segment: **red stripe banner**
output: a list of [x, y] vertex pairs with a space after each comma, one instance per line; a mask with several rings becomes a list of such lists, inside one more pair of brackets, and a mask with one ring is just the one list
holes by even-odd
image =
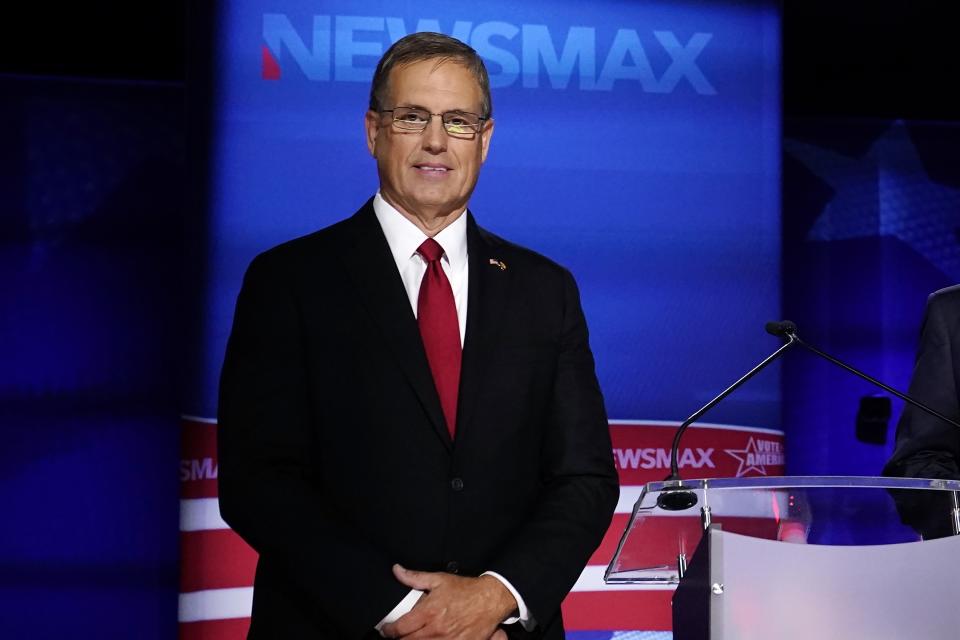
[[[220, 519], [217, 503], [216, 425], [212, 419], [185, 417], [182, 424], [181, 495], [181, 551], [180, 640], [236, 640], [246, 637], [257, 554]], [[671, 422], [613, 420], [610, 424], [614, 460], [621, 480], [621, 499], [609, 530], [562, 607], [568, 630], [670, 630], [672, 588], [603, 584], [603, 572], [612, 557], [644, 483], [662, 480], [669, 471], [669, 447], [678, 424]], [[685, 478], [705, 478], [780, 475], [784, 473], [783, 433], [768, 429], [720, 425], [696, 424], [687, 432], [680, 453], [680, 471]], [[699, 518], [672, 517], [646, 521], [643, 541], [650, 549], [682, 532], [693, 549], [700, 536]], [[725, 529], [770, 538], [777, 538], [784, 523], [777, 520], [776, 513], [738, 513], [724, 520]]]

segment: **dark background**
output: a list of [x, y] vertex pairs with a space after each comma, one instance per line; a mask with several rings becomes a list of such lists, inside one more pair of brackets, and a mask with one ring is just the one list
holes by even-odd
[[[959, 101], [949, 99], [950, 88], [960, 69], [960, 59], [953, 45], [952, 22], [945, 2], [892, 0], [873, 2], [798, 0], [783, 4], [783, 88], [785, 117], [840, 116], [941, 120], [956, 120]], [[189, 18], [199, 12], [180, 2], [130, 3], [33, 3], [21, 3], [7, 15], [8, 35], [2, 43], [1, 73], [184, 83], [188, 74], [186, 33]]]

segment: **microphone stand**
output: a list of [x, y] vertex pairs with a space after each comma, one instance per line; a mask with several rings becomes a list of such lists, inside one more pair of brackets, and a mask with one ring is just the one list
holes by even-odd
[[773, 353], [683, 422], [676, 432], [671, 450], [671, 472], [664, 482], [675, 482], [677, 485], [664, 487], [657, 499], [658, 506], [664, 510], [677, 511], [687, 509], [697, 504], [696, 494], [682, 487], [682, 480], [679, 473], [679, 444], [683, 434], [689, 426], [719, 402], [794, 345], [800, 345], [809, 351], [884, 390], [927, 413], [960, 429], [960, 423], [944, 415], [921, 402], [891, 387], [805, 342], [797, 336], [797, 327], [792, 321], [767, 322], [765, 329], [768, 333], [786, 339], [785, 343]]
[[[766, 367], [799, 341], [795, 334], [786, 336], [787, 342], [684, 421], [678, 429], [674, 437], [670, 456], [671, 472], [665, 482], [675, 481], [679, 483], [681, 479], [679, 472], [679, 447], [682, 436], [689, 426], [731, 393]], [[664, 510], [677, 511], [688, 509], [697, 503], [696, 493], [684, 489], [679, 485], [664, 488], [657, 499], [658, 506]]]
[[796, 326], [784, 320], [784, 323], [771, 323], [769, 324], [787, 325], [782, 335], [791, 342], [798, 344], [815, 354], [882, 389], [911, 404], [925, 412], [960, 429], [960, 423], [944, 415], [921, 402], [891, 387], [803, 341], [796, 334]]

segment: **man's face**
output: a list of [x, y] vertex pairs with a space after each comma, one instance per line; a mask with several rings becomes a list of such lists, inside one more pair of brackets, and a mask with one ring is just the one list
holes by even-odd
[[[480, 168], [486, 157], [493, 128], [493, 121], [485, 121], [480, 132], [471, 139], [452, 137], [445, 132], [440, 117], [432, 117], [424, 132], [398, 130], [392, 123], [391, 113], [378, 114], [368, 110], [365, 121], [368, 148], [377, 161], [381, 193], [387, 201], [404, 213], [422, 219], [431, 219], [460, 212], [464, 209], [476, 184]], [[436, 59], [429, 59], [394, 68], [389, 76], [388, 95], [382, 108], [419, 107], [437, 113], [459, 111], [481, 114], [482, 91], [467, 68], [449, 60], [438, 65]]]

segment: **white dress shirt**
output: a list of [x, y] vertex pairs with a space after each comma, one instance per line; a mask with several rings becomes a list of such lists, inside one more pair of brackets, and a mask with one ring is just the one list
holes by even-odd
[[[373, 207], [398, 269], [415, 317], [417, 313], [419, 290], [428, 264], [416, 251], [429, 236], [387, 202], [378, 191], [374, 198]], [[441, 260], [441, 266], [450, 283], [454, 296], [462, 347], [466, 330], [468, 284], [467, 217], [464, 210], [457, 219], [438, 233], [432, 238], [445, 250]], [[509, 590], [517, 602], [519, 615], [505, 620], [507, 624], [518, 622], [527, 630], [532, 630], [536, 624], [520, 595], [508, 580], [495, 572], [484, 572], [497, 579]], [[424, 592], [413, 589], [374, 627], [379, 631], [383, 625], [393, 622], [411, 610]]]
[[[378, 190], [374, 200], [373, 207], [396, 263], [415, 317], [418, 310], [418, 298], [420, 286], [428, 264], [417, 251], [421, 244], [430, 237], [383, 199]], [[467, 217], [464, 213], [432, 238], [445, 250], [440, 260], [441, 266], [452, 288], [457, 313], [462, 347], [465, 335], [467, 313], [468, 269], [466, 230]]]

